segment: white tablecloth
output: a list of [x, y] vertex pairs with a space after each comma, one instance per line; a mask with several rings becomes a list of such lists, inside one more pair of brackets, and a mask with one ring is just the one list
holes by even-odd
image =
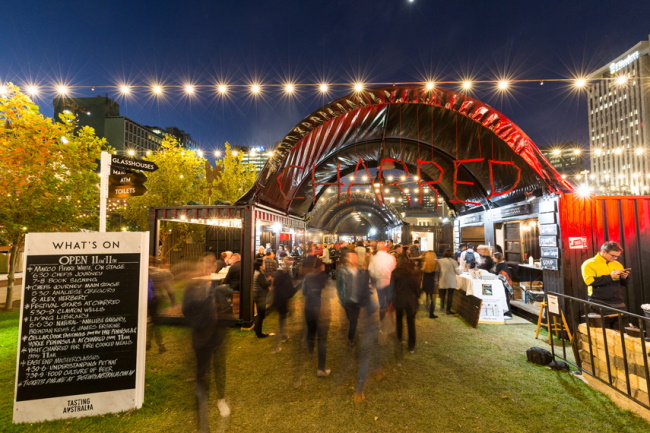
[[468, 295], [472, 295], [483, 300], [479, 322], [494, 323], [504, 323], [503, 314], [508, 311], [505, 288], [501, 280], [496, 276], [492, 274], [482, 274], [476, 278], [471, 274], [465, 273], [456, 277], [459, 285], [458, 289], [463, 291]]

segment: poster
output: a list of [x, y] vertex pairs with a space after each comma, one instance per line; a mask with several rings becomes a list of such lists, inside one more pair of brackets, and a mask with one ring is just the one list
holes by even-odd
[[125, 411], [142, 406], [144, 395], [144, 357], [145, 353], [148, 256], [148, 233], [87, 233], [35, 233], [27, 235], [17, 362], [13, 422], [18, 423], [86, 416]]
[[548, 308], [550, 313], [554, 314], [559, 315], [560, 313], [558, 298], [557, 296], [548, 294], [550, 295], [547, 295], [548, 301]]

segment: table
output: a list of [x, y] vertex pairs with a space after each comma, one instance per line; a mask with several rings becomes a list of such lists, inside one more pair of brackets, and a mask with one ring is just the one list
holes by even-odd
[[463, 273], [457, 277], [458, 285], [458, 289], [463, 291], [469, 296], [474, 296], [482, 300], [481, 313], [480, 312], [479, 322], [486, 323], [496, 323], [505, 324], [504, 313], [509, 311], [507, 304], [505, 288], [502, 281], [495, 275], [483, 272], [475, 275], [468, 273]]

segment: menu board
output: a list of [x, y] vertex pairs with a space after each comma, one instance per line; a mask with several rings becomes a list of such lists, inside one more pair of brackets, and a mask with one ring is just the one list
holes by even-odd
[[85, 416], [128, 410], [141, 406], [143, 398], [144, 360], [144, 346], [146, 327], [148, 233], [38, 233], [27, 235], [19, 339], [14, 410], [14, 422], [34, 422], [49, 419]]

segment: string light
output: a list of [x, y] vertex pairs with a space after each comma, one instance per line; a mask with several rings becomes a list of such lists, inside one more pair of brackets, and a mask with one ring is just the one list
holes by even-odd
[[433, 82], [427, 82], [425, 88], [428, 90], [433, 90], [435, 86], [435, 83]]
[[505, 80], [500, 80], [498, 84], [498, 89], [501, 90], [507, 90], [509, 86], [509, 81]]
[[294, 85], [289, 83], [284, 86], [284, 89], [287, 94], [291, 94], [293, 93], [295, 89]]
[[587, 80], [584, 78], [579, 78], [575, 80], [575, 87], [578, 88], [582, 88], [586, 86]]
[[195, 87], [192, 85], [190, 84], [188, 84], [184, 86], [185, 93], [189, 95], [194, 95], [195, 91]]
[[[32, 97], [34, 97], [38, 95], [39, 91], [38, 87], [34, 85], [29, 85], [28, 87], [27, 85], [26, 92]], [[1, 94], [1, 90], [0, 92]]]
[[119, 88], [120, 92], [124, 95], [126, 95], [130, 94], [130, 87], [126, 85], [120, 85]]
[[463, 89], [467, 90], [471, 89], [472, 85], [472, 82], [467, 80], [465, 81], [463, 81], [462, 85]]
[[623, 85], [627, 83], [628, 78], [626, 75], [622, 75], [622, 76], [617, 77], [616, 82], [616, 84], [621, 85]]
[[56, 88], [57, 93], [61, 96], [65, 96], [68, 95], [69, 91], [68, 87], [64, 85], [58, 85]]
[[154, 93], [156, 95], [161, 95], [163, 94], [163, 90], [162, 86], [158, 85], [154, 85], [152, 88], [152, 93]]
[[329, 87], [328, 84], [323, 83], [319, 85], [319, 89], [321, 93], [327, 93], [329, 91]]
[[362, 92], [364, 89], [364, 84], [359, 82], [354, 84], [354, 91], [357, 92]]
[[217, 86], [217, 90], [220, 94], [225, 95], [228, 91], [228, 86], [223, 84], [221, 84]]
[[251, 85], [251, 93], [255, 94], [259, 94], [261, 91], [261, 86], [258, 84], [255, 84]]

